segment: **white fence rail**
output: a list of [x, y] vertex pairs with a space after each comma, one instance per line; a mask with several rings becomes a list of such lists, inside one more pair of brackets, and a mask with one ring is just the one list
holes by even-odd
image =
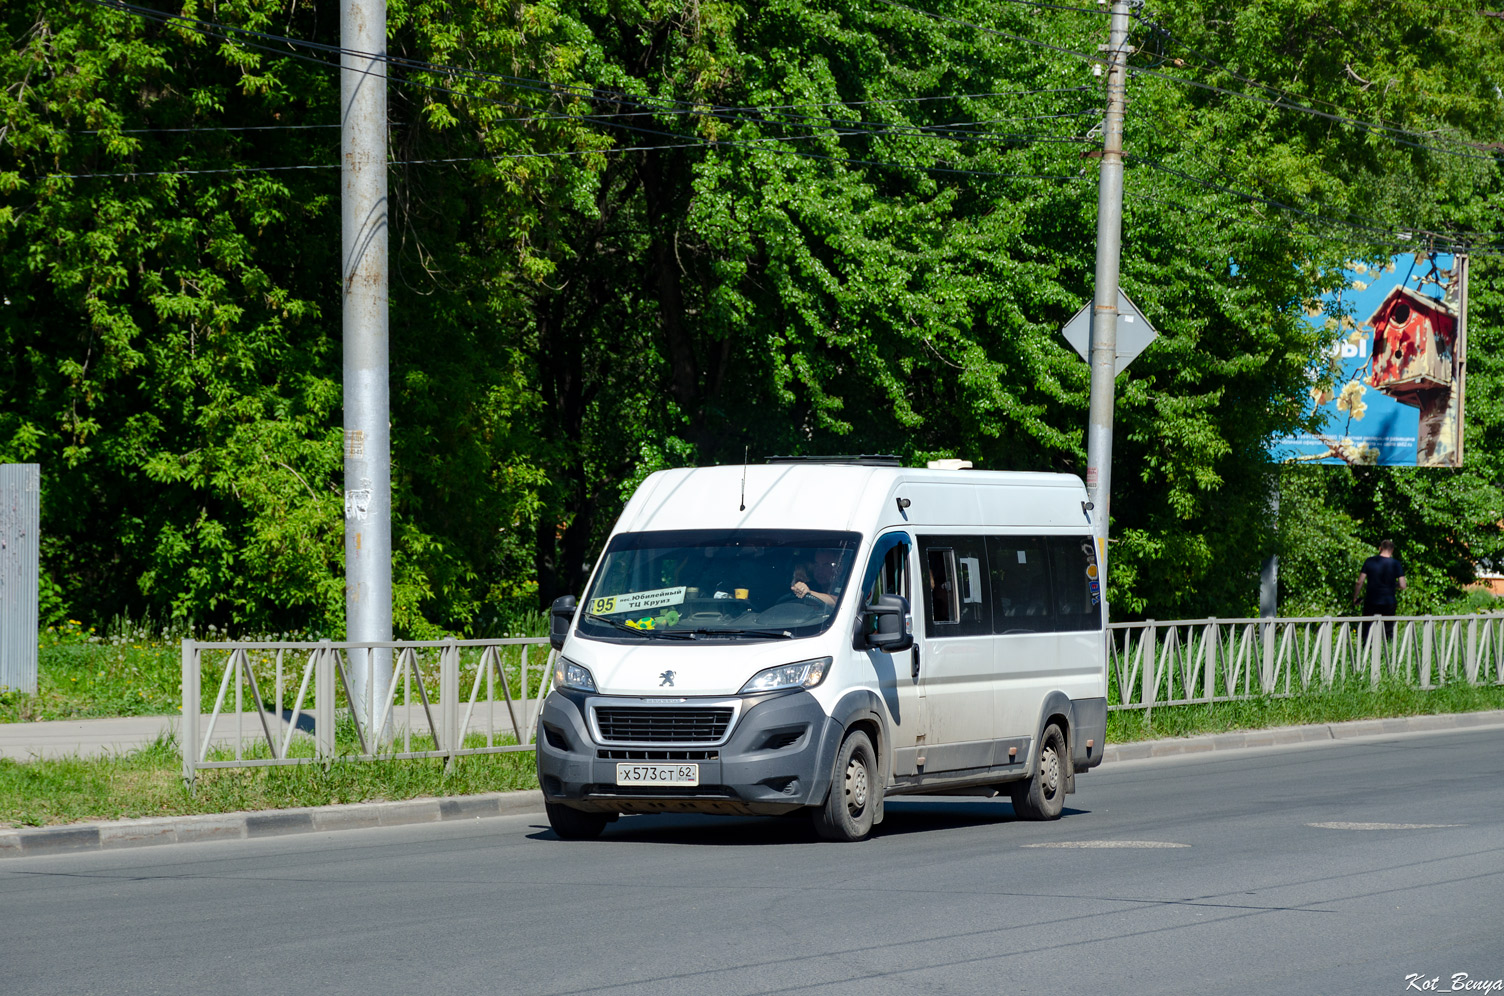
[[[532, 750], [537, 717], [550, 683], [553, 654], [542, 637], [498, 640], [401, 641], [388, 643], [275, 643], [182, 641], [182, 726], [183, 778], [191, 785], [199, 769], [435, 757]], [[1426, 689], [1452, 684], [1504, 684], [1504, 615], [1392, 617], [1394, 635], [1386, 638], [1384, 622], [1343, 617], [1152, 621], [1111, 624], [1108, 639], [1109, 709], [1128, 710], [1295, 694], [1358, 681], [1377, 686], [1386, 676]], [[351, 664], [380, 649], [392, 652], [394, 677], [383, 700], [351, 708]], [[202, 715], [202, 681], [206, 674], [218, 682], [213, 708]]]
[[[1158, 706], [1219, 702], [1297, 693], [1354, 681], [1377, 685], [1387, 677], [1427, 689], [1453, 684], [1504, 684], [1504, 615], [1404, 616], [1387, 619], [1339, 617], [1154, 621], [1112, 624], [1109, 628], [1109, 709], [1148, 710]], [[1393, 636], [1386, 636], [1385, 621], [1393, 623]]]
[[[330, 760], [378, 760], [433, 757], [449, 759], [467, 755], [531, 750], [537, 715], [547, 691], [553, 654], [545, 637], [489, 640], [406, 641], [369, 643], [182, 642], [182, 718], [180, 732], [184, 780], [190, 785], [202, 769], [324, 763]], [[375, 700], [375, 683], [366, 684], [371, 701], [356, 703], [352, 698], [352, 664], [365, 665], [365, 656], [386, 651], [392, 656], [392, 680], [381, 702]], [[213, 707], [204, 715], [201, 684], [207, 674], [218, 682]]]

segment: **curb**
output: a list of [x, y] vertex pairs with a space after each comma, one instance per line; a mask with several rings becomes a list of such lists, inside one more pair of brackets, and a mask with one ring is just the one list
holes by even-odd
[[1225, 750], [1266, 747], [1407, 733], [1504, 726], [1504, 709], [1478, 712], [1350, 721], [1339, 723], [1232, 732], [1191, 737], [1110, 745], [1104, 750], [1103, 763], [1177, 756]]
[[35, 828], [0, 828], [0, 858], [59, 854], [166, 844], [256, 838], [298, 833], [325, 832], [543, 812], [541, 792], [529, 790], [446, 798], [427, 798], [394, 802], [363, 803], [224, 814], [146, 818]]
[[[544, 812], [541, 791], [528, 790], [463, 796], [221, 814], [147, 818], [34, 828], [0, 828], [0, 858], [50, 855], [166, 844], [257, 838], [299, 833], [326, 832]], [[1107, 746], [1103, 753], [1103, 764], [1222, 751], [1442, 730], [1504, 727], [1504, 709], [1482, 712], [1383, 719], [1238, 732]]]

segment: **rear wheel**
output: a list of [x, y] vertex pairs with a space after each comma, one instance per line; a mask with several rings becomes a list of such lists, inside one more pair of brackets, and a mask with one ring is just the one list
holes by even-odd
[[878, 796], [882, 789], [877, 780], [877, 765], [871, 740], [864, 732], [854, 731], [845, 738], [838, 754], [834, 780], [824, 805], [814, 810], [813, 821], [817, 833], [822, 839], [834, 841], [856, 841], [865, 838], [870, 832], [873, 825]]
[[1066, 791], [1066, 765], [1071, 763], [1067, 753], [1064, 733], [1058, 725], [1052, 724], [1046, 728], [1041, 743], [1038, 768], [1030, 778], [1014, 784], [1010, 792], [1015, 813], [1020, 819], [1033, 821], [1054, 820], [1059, 818], [1063, 810]]
[[608, 814], [580, 811], [564, 805], [545, 802], [545, 808], [549, 824], [558, 837], [564, 840], [583, 840], [594, 839], [600, 835], [609, 819]]

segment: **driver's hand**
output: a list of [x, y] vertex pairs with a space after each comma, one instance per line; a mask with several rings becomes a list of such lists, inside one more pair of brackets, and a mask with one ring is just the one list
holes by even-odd
[[810, 590], [807, 584], [801, 581], [796, 581], [790, 588], [798, 597], [802, 598], [806, 596]]

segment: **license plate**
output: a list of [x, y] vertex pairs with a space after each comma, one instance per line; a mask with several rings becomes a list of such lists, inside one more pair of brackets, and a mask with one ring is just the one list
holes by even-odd
[[688, 764], [618, 763], [616, 770], [616, 784], [621, 785], [642, 785], [695, 786], [699, 784], [699, 764]]

